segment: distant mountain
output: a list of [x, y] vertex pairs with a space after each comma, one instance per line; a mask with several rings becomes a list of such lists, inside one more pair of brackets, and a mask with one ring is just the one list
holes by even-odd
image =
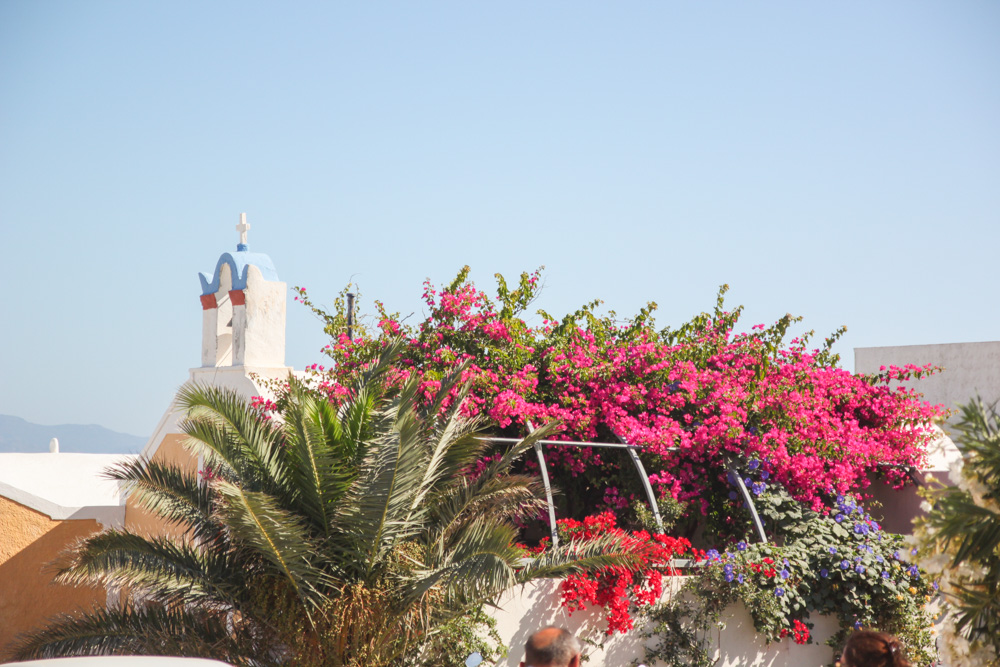
[[146, 438], [133, 435], [115, 432], [97, 425], [60, 425], [50, 426], [35, 424], [14, 416], [0, 415], [0, 453], [25, 452], [23, 453], [48, 452], [51, 438], [58, 438], [61, 452], [94, 453], [139, 453], [146, 442]]

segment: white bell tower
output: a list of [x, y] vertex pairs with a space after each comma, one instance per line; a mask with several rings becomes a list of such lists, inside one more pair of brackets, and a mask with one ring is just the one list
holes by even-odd
[[198, 381], [206, 381], [205, 373], [240, 369], [240, 374], [251, 372], [265, 376], [286, 375], [290, 369], [285, 366], [285, 330], [287, 285], [279, 280], [270, 257], [266, 254], [249, 252], [247, 238], [250, 227], [243, 212], [236, 227], [240, 235], [236, 253], [222, 253], [212, 274], [200, 273], [203, 320], [201, 367], [191, 372]]
[[[273, 399], [271, 382], [283, 382], [293, 372], [285, 363], [286, 283], [280, 281], [270, 258], [267, 254], [249, 252], [247, 238], [250, 227], [243, 213], [236, 228], [240, 235], [235, 253], [225, 252], [219, 257], [214, 272], [199, 274], [201, 289], [200, 299], [203, 317], [200, 367], [190, 369], [190, 381], [198, 384], [233, 389], [245, 397], [265, 396]], [[200, 465], [185, 448], [180, 423], [183, 416], [172, 402], [144, 447], [143, 456], [185, 465]]]

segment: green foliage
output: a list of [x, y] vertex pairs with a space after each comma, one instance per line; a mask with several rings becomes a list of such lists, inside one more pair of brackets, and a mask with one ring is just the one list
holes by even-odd
[[661, 532], [669, 534], [679, 520], [685, 516], [688, 508], [688, 504], [678, 501], [670, 495], [663, 495], [657, 499], [657, 508], [659, 512], [662, 524], [662, 529], [658, 526], [654, 515], [647, 502], [637, 498], [631, 503], [631, 508], [635, 516], [635, 523], [637, 528], [646, 530], [652, 534]]
[[[927, 605], [934, 591], [925, 573], [904, 560], [905, 546], [902, 536], [884, 532], [851, 497], [841, 496], [828, 513], [813, 511], [794, 501], [782, 487], [773, 484], [762, 490], [750, 472], [748, 480], [760, 492], [754, 502], [774, 542], [752, 544], [746, 535], [724, 553], [709, 552], [706, 564], [686, 589], [686, 598], [652, 609], [650, 618], [664, 632], [672, 632], [647, 652], [647, 657], [678, 666], [711, 650], [711, 629], [725, 607], [738, 601], [748, 610], [758, 633], [769, 641], [797, 635], [795, 621], [799, 621], [797, 642], [806, 638], [810, 614], [831, 614], [839, 620], [840, 630], [828, 642], [838, 648], [853, 629], [863, 627], [888, 632], [901, 638], [914, 664], [931, 665], [936, 657]], [[747, 516], [734, 518], [746, 522]]]
[[916, 521], [915, 529], [921, 565], [940, 577], [940, 589], [947, 605], [943, 633], [949, 651], [956, 660], [960, 655], [974, 665], [1000, 664], [1000, 566], [1000, 419], [995, 406], [985, 406], [979, 398], [960, 407], [956, 442], [962, 453], [962, 459], [953, 464], [950, 476], [953, 486], [927, 488], [924, 496], [932, 504], [928, 513]]

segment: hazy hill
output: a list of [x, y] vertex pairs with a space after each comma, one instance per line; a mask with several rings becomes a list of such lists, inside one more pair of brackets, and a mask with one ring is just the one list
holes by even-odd
[[139, 453], [146, 442], [146, 438], [138, 436], [115, 432], [97, 425], [60, 425], [50, 426], [34, 424], [16, 416], [0, 415], [0, 453], [25, 452], [49, 452], [49, 441], [54, 437], [59, 440], [60, 451], [84, 453]]

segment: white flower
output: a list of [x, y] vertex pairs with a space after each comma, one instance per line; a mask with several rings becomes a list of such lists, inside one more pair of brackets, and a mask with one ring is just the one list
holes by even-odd
[[958, 485], [961, 483], [962, 477], [961, 473], [964, 466], [964, 460], [960, 458], [953, 461], [949, 466], [948, 478], [952, 485]]
[[933, 575], [942, 573], [949, 564], [951, 560], [950, 556], [946, 554], [938, 554], [921, 560], [921, 565], [928, 573]]

